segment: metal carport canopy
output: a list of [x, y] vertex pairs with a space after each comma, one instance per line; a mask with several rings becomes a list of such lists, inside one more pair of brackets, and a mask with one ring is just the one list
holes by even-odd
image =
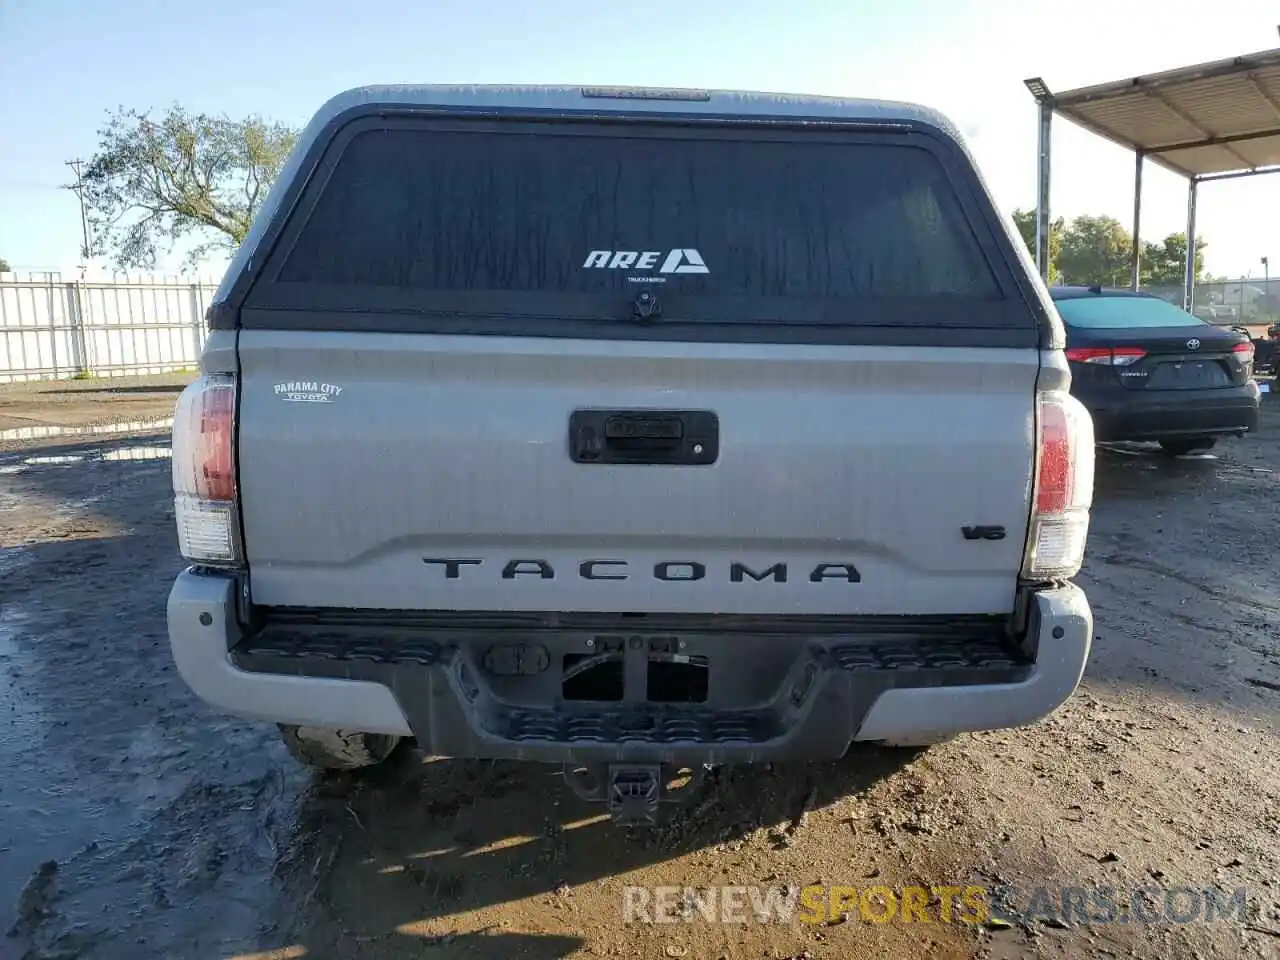
[[1094, 133], [1135, 152], [1135, 198], [1131, 284], [1137, 290], [1140, 268], [1141, 175], [1145, 158], [1189, 179], [1185, 305], [1190, 310], [1193, 295], [1196, 186], [1205, 181], [1280, 172], [1280, 48], [1267, 51], [1054, 94], [1039, 77], [1025, 82], [1040, 106], [1040, 145], [1036, 259], [1042, 276], [1048, 278], [1050, 123], [1055, 112]]

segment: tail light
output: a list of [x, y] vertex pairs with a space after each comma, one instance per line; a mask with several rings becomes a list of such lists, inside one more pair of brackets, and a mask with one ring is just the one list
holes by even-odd
[[1255, 358], [1255, 344], [1251, 341], [1247, 340], [1236, 344], [1232, 347], [1231, 352], [1238, 360], [1242, 369], [1242, 375], [1247, 380], [1253, 378], [1253, 365]]
[[179, 398], [174, 416], [172, 470], [176, 521], [180, 552], [188, 560], [203, 565], [237, 567], [242, 563], [235, 463], [235, 425], [236, 387], [234, 378], [227, 375], [206, 375], [187, 387]]
[[1125, 366], [1130, 365], [1143, 358], [1147, 354], [1144, 349], [1137, 347], [1080, 347], [1066, 349], [1067, 360], [1083, 363], [1116, 366]]
[[1022, 576], [1033, 579], [1065, 579], [1075, 575], [1082, 564], [1087, 536], [1094, 475], [1094, 440], [1092, 419], [1078, 400], [1063, 392], [1048, 392], [1037, 395], [1037, 456], [1033, 500], [1034, 508]]

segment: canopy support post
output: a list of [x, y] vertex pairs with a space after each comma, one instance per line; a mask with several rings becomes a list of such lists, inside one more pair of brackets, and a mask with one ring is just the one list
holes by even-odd
[[1142, 180], [1145, 154], [1141, 149], [1135, 152], [1134, 211], [1132, 238], [1131, 267], [1131, 289], [1136, 293], [1140, 287], [1141, 255], [1141, 241], [1140, 237], [1142, 198]]
[[1187, 246], [1184, 280], [1184, 309], [1189, 312], [1193, 312], [1195, 279], [1196, 230], [1196, 214], [1197, 192], [1199, 178], [1192, 176], [1189, 180], [1186, 238]]
[[1043, 280], [1048, 284], [1050, 276], [1050, 210], [1051, 124], [1054, 108], [1051, 101], [1043, 101], [1038, 104], [1039, 110], [1039, 151], [1036, 238], [1036, 264]]

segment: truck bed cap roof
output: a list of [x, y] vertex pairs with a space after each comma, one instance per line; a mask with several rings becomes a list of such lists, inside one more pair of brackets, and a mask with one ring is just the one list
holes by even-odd
[[781, 117], [925, 123], [958, 138], [954, 125], [938, 111], [911, 103], [866, 99], [743, 91], [568, 85], [489, 85], [389, 84], [354, 87], [331, 98], [318, 112], [313, 122], [323, 123], [352, 108], [365, 105], [532, 109], [575, 111], [704, 114], [712, 116]]

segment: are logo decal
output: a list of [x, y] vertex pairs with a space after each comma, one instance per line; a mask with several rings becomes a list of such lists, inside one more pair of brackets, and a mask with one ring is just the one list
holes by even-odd
[[698, 250], [691, 248], [675, 248], [665, 254], [661, 251], [594, 250], [589, 253], [583, 265], [584, 269], [614, 269], [640, 271], [653, 271], [656, 267], [657, 273], [666, 275], [695, 274], [710, 274], [709, 269]]

